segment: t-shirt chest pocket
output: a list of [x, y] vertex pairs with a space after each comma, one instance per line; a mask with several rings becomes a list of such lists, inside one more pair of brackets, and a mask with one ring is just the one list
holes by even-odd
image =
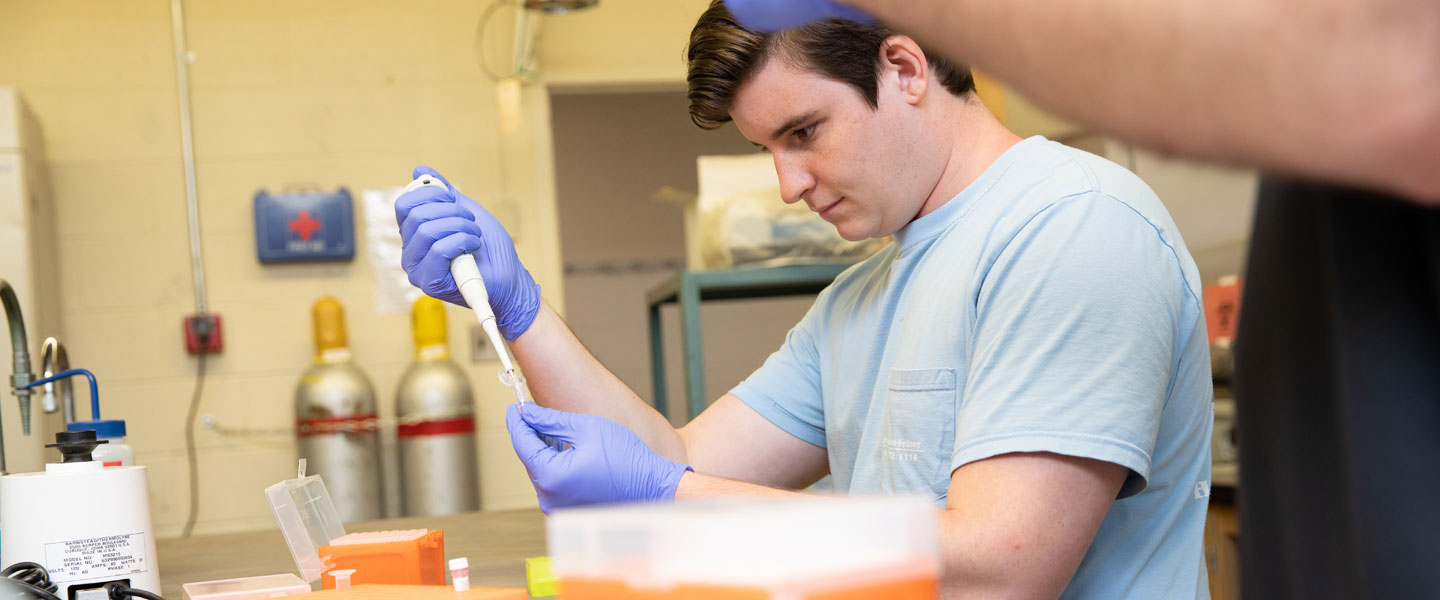
[[948, 492], [949, 467], [954, 443], [957, 394], [957, 372], [951, 368], [930, 369], [891, 369], [889, 376], [879, 446], [880, 484], [889, 491], [917, 490], [930, 489], [938, 499]]

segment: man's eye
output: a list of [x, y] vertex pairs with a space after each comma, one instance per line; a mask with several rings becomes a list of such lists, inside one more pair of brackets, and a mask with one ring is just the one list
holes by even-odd
[[808, 141], [812, 136], [816, 127], [812, 125], [799, 129], [795, 130], [794, 134], [799, 141]]

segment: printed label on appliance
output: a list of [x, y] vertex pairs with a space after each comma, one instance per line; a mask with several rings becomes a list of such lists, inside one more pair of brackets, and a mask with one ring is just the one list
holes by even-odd
[[141, 573], [146, 572], [146, 541], [144, 533], [134, 533], [57, 542], [45, 544], [46, 566], [52, 581], [59, 583]]

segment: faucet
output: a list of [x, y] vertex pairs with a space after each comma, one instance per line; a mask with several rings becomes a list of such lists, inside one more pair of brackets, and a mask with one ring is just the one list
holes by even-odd
[[[10, 384], [13, 392], [19, 401], [24, 434], [29, 435], [30, 390], [26, 388], [34, 378], [30, 371], [30, 358], [28, 352], [28, 343], [19, 301], [11, 285], [5, 279], [0, 279], [0, 301], [6, 312], [11, 340], [13, 357], [13, 372], [10, 378]], [[3, 437], [3, 428], [0, 428], [0, 475], [6, 472]]]
[[[40, 378], [48, 378], [60, 372], [70, 369], [68, 354], [63, 344], [53, 337], [49, 337], [43, 341], [41, 351]], [[43, 402], [43, 410], [47, 413], [54, 413], [57, 409], [54, 388], [57, 384], [60, 388], [60, 394], [64, 410], [64, 418], [67, 425], [76, 421], [75, 408], [73, 392], [73, 382], [67, 378], [58, 382], [44, 383]]]

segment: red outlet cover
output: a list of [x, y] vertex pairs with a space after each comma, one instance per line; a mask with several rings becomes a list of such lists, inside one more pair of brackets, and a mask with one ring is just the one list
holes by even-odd
[[[190, 315], [184, 317], [182, 325], [184, 330], [186, 350], [191, 354], [208, 354], [221, 352], [223, 346], [222, 325], [220, 315], [212, 313]], [[206, 343], [202, 346], [200, 331], [208, 324], [210, 332]]]

